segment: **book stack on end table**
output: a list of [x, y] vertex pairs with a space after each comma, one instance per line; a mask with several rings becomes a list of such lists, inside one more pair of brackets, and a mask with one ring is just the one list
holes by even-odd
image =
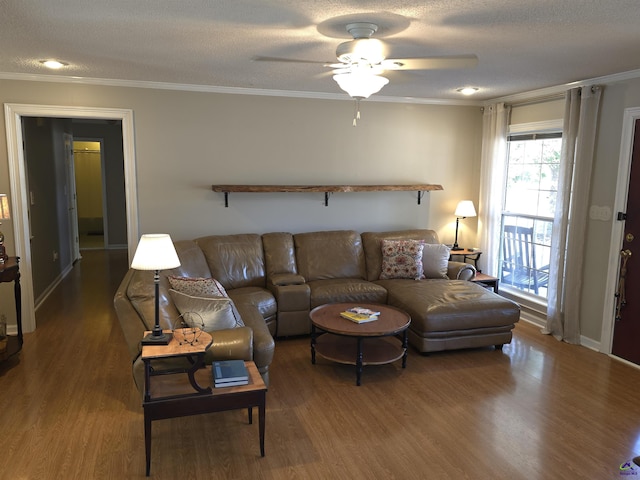
[[225, 387], [245, 385], [249, 384], [249, 374], [243, 360], [228, 360], [224, 361], [215, 361], [212, 365], [212, 372], [214, 383], [214, 387], [218, 388]]

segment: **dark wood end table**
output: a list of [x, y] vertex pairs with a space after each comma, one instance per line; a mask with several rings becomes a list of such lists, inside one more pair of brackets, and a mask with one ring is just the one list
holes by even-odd
[[[267, 388], [253, 360], [244, 362], [249, 374], [249, 383], [245, 385], [217, 388], [213, 387], [211, 364], [203, 368], [202, 359], [211, 342], [202, 336], [202, 343], [196, 347], [187, 344], [180, 345], [174, 336], [168, 346], [144, 346], [142, 356], [145, 366], [145, 391], [143, 404], [145, 429], [146, 474], [150, 474], [151, 450], [151, 421], [230, 410], [248, 408], [248, 423], [253, 424], [253, 407], [258, 407], [260, 454], [265, 456], [264, 443], [266, 395]], [[162, 371], [153, 370], [152, 361], [156, 359], [181, 356], [188, 358], [193, 364], [192, 368], [178, 370]], [[203, 332], [203, 335], [211, 336]]]
[[[402, 358], [402, 368], [406, 368], [407, 350], [407, 330], [411, 321], [410, 316], [405, 312], [397, 308], [385, 305], [362, 303], [336, 303], [318, 306], [309, 313], [312, 322], [311, 345], [311, 355], [312, 365], [316, 360], [316, 353], [329, 360], [337, 362], [356, 366], [356, 385], [360, 386], [363, 367], [367, 365], [378, 365], [391, 363]], [[340, 312], [358, 306], [380, 312], [379, 320], [358, 324], [340, 316]]]
[[469, 281], [480, 284], [488, 288], [492, 288], [495, 293], [498, 293], [499, 287], [499, 279], [496, 277], [481, 273], [476, 273], [475, 277]]
[[9, 282], [14, 282], [14, 293], [16, 313], [17, 331], [17, 336], [11, 335], [7, 335], [7, 343], [5, 351], [0, 353], [0, 361], [5, 360], [16, 354], [21, 350], [23, 343], [23, 335], [21, 313], [21, 289], [20, 280], [19, 261], [20, 257], [9, 257], [4, 263], [0, 264], [0, 283]]

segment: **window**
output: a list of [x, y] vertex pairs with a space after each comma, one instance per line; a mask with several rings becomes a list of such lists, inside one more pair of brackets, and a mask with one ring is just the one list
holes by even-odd
[[502, 245], [500, 263], [500, 279], [502, 285], [515, 289], [521, 293], [533, 295], [546, 299], [548, 285], [551, 237], [556, 201], [562, 141], [561, 131], [547, 131], [537, 133], [523, 133], [511, 134], [508, 139], [508, 153], [504, 202], [502, 211], [501, 234]]

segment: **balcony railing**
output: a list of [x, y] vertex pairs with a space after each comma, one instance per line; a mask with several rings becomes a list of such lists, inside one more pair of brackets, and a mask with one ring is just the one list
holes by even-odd
[[523, 215], [503, 214], [502, 220], [501, 237], [502, 245], [500, 263], [500, 277], [501, 285], [506, 286], [546, 299], [549, 276], [549, 269], [553, 220], [549, 218]]

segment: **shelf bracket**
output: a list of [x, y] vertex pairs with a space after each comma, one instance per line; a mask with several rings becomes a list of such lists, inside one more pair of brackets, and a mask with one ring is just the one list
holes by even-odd
[[229, 202], [228, 204], [228, 200], [229, 192], [224, 192], [225, 204], [225, 208], [228, 208]]
[[324, 193], [325, 197], [324, 204], [325, 207], [328, 206], [329, 196], [330, 196], [330, 192], [326, 192]]
[[421, 200], [424, 195], [425, 192], [421, 191], [418, 191], [417, 204], [420, 205], [421, 205]]

